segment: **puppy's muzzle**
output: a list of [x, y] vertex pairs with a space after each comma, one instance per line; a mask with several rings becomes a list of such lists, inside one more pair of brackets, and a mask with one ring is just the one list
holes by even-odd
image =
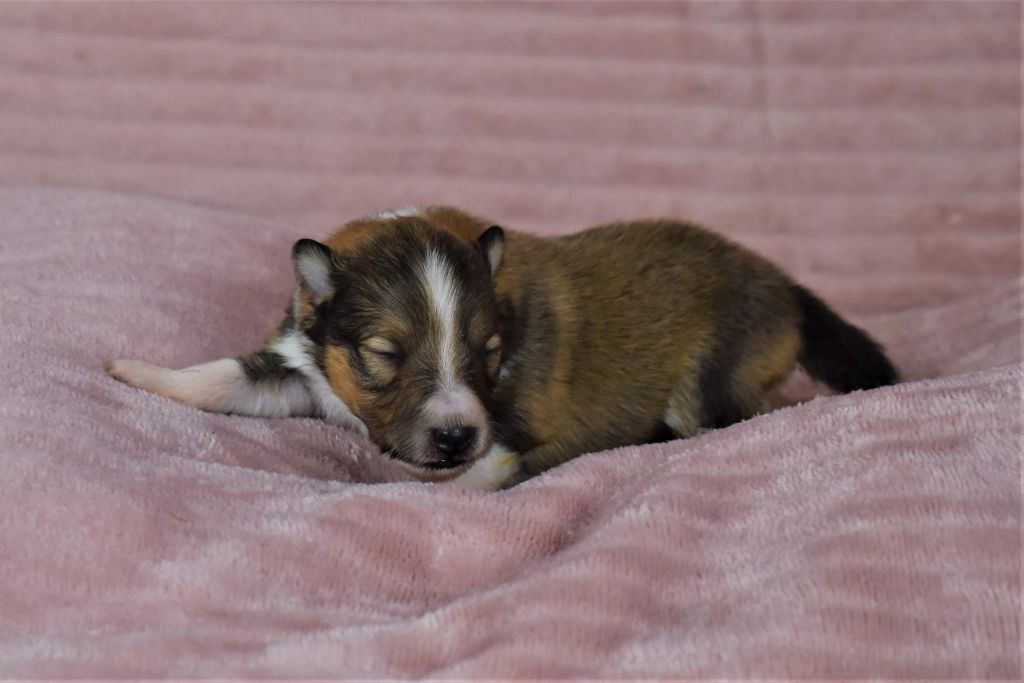
[[476, 443], [478, 431], [475, 427], [458, 425], [430, 429], [430, 438], [433, 449], [439, 457], [430, 466], [444, 468], [458, 467], [466, 463]]

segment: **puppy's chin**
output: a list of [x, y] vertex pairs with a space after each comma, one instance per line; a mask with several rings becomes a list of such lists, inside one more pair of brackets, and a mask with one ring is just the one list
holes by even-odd
[[401, 469], [420, 481], [427, 482], [441, 482], [450, 480], [455, 478], [467, 471], [476, 461], [475, 459], [466, 462], [465, 464], [458, 467], [441, 469], [426, 467], [408, 462], [397, 458], [393, 459], [400, 465]]
[[[463, 474], [475, 465], [489, 450], [493, 442], [493, 437], [491, 430], [487, 430], [482, 438], [473, 449], [473, 453], [464, 464], [456, 467], [446, 468], [432, 467], [413, 462], [401, 456], [390, 448], [383, 448], [383, 452], [399, 465], [401, 469], [421, 482], [442, 482], [454, 479]], [[437, 453], [430, 452], [424, 458], [436, 457]]]
[[456, 467], [446, 468], [431, 467], [411, 462], [392, 453], [388, 454], [406, 472], [418, 480], [425, 482], [440, 482], [452, 480], [463, 474], [476, 464], [490, 448], [491, 442], [489, 438], [476, 448], [472, 456], [462, 465]]

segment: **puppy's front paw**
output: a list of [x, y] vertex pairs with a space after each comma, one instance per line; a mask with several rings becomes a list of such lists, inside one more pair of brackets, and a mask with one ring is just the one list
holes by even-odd
[[495, 443], [486, 454], [471, 466], [469, 470], [452, 481], [455, 485], [465, 489], [488, 491], [495, 491], [508, 487], [508, 482], [516, 478], [519, 468], [518, 456], [499, 444]]
[[115, 360], [107, 363], [105, 369], [110, 376], [131, 386], [151, 391], [158, 385], [160, 378], [167, 370], [142, 361], [134, 360]]
[[365, 423], [353, 414], [349, 417], [338, 420], [338, 425], [355, 432], [360, 436], [364, 438], [369, 438], [368, 428], [366, 427]]

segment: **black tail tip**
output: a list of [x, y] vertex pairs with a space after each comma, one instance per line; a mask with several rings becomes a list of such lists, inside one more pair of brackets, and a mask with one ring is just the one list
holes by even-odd
[[803, 287], [794, 286], [802, 315], [801, 331], [803, 340], [800, 362], [808, 373], [840, 392], [872, 389], [895, 384], [899, 381], [899, 374], [879, 344], [862, 330], [844, 320], [816, 296]]
[[841, 390], [846, 392], [860, 390], [866, 390], [895, 384], [900, 381], [899, 373], [885, 354], [881, 346], [871, 340], [873, 348], [858, 362], [850, 364], [854, 371], [849, 374], [846, 383], [846, 387]]

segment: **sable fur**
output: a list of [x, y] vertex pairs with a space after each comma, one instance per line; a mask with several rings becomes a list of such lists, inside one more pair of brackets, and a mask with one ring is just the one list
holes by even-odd
[[[791, 371], [798, 357], [813, 359], [807, 370], [840, 391], [893, 383], [897, 375], [876, 344], [760, 256], [696, 225], [672, 221], [639, 221], [602, 226], [564, 237], [542, 238], [507, 231], [505, 257], [495, 283], [509, 376], [497, 386], [495, 415], [499, 439], [520, 453], [525, 470], [534, 474], [580, 453], [648, 441], [667, 426], [675, 437], [689, 437], [702, 427], [724, 427], [765, 409], [767, 393]], [[438, 225], [470, 239], [487, 225], [445, 207], [422, 213]], [[831, 356], [819, 344], [825, 334], [840, 340]]]
[[[326, 241], [333, 251], [331, 275], [336, 296], [308, 308], [309, 313], [298, 326], [316, 346], [314, 355], [334, 390], [366, 425], [372, 437], [390, 452], [418, 464], [415, 428], [422, 406], [438, 388], [434, 364], [441, 335], [420, 287], [419, 268], [428, 252], [444, 253], [461, 293], [456, 310], [464, 337], [457, 360], [465, 369], [462, 380], [486, 404], [490, 398], [497, 369], [487, 344], [496, 331], [496, 315], [488, 266], [477, 249], [451, 233], [437, 229], [418, 217], [376, 222], [367, 230], [357, 223]], [[384, 354], [372, 349], [372, 339], [387, 340], [394, 345], [394, 353]], [[478, 451], [481, 456], [492, 437], [488, 429]], [[300, 282], [298, 297], [303, 297], [306, 289]]]
[[[696, 225], [666, 219], [609, 224], [564, 237], [543, 238], [507, 230], [450, 207], [425, 207], [361, 218], [346, 225], [322, 244], [304, 239], [295, 246], [297, 286], [288, 314], [265, 348], [238, 361], [255, 388], [301, 371], [316, 405], [332, 404], [340, 422], [357, 418], [377, 443], [405, 462], [422, 478], [453, 478], [476, 460], [491, 470], [473, 481], [499, 482], [514, 476], [514, 470], [493, 469], [512, 452], [523, 477], [535, 474], [579, 454], [669, 437], [689, 437], [702, 428], [724, 427], [767, 409], [767, 394], [801, 361], [811, 374], [841, 392], [896, 382], [896, 372], [876, 343], [759, 255]], [[443, 254], [453, 292], [458, 291], [456, 330], [449, 330], [460, 380], [481, 407], [474, 424], [485, 430], [466, 465], [433, 459], [424, 441], [424, 406], [438, 390], [438, 345], [446, 332], [432, 314], [418, 269], [429, 254]]]

